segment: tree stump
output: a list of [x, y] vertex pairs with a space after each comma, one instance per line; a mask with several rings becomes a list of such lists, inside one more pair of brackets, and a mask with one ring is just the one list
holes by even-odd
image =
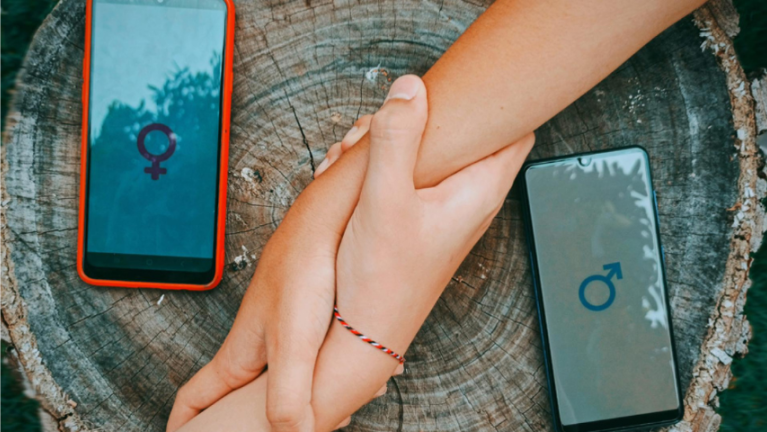
[[[225, 275], [219, 288], [202, 293], [100, 288], [85, 285], [75, 269], [84, 15], [84, 0], [62, 0], [36, 35], [21, 74], [2, 150], [2, 236], [2, 315], [25, 370], [43, 404], [65, 430], [162, 431], [178, 387], [210, 360], [228, 332], [264, 245], [332, 143], [337, 142], [360, 115], [374, 112], [383, 100], [392, 78], [407, 73], [423, 74], [489, 4], [489, 0], [424, 2], [393, 0], [238, 1]], [[767, 188], [757, 175], [763, 167], [756, 145], [755, 109], [750, 85], [737, 62], [722, 16], [732, 18], [731, 4], [723, 2], [703, 8], [659, 36], [599, 85], [541, 128], [531, 158], [638, 144], [649, 150], [654, 170], [683, 386], [686, 390], [686, 415], [678, 430], [714, 431], [719, 425], [716, 394], [727, 387], [731, 357], [745, 353], [750, 330], [742, 311], [748, 285], [749, 254], [761, 241], [763, 211], [758, 202]], [[513, 193], [492, 226], [460, 268], [408, 352], [406, 374], [393, 379], [390, 393], [361, 409], [348, 429], [423, 431], [473, 430], [551, 431], [550, 409], [519, 203]]]

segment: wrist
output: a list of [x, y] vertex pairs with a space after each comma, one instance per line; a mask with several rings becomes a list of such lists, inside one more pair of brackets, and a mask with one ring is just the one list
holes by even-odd
[[373, 340], [403, 356], [431, 308], [431, 304], [425, 304], [413, 296], [399, 295], [386, 287], [345, 287], [339, 284], [337, 288], [336, 303], [339, 311], [344, 320], [352, 327]]
[[343, 327], [353, 335], [363, 342], [391, 357], [401, 363], [404, 363], [404, 357], [399, 353], [366, 335], [353, 327], [342, 317], [336, 304], [334, 308], [334, 319]]
[[351, 149], [324, 174], [312, 182], [297, 196], [272, 237], [269, 243], [278, 243], [283, 242], [290, 245], [293, 238], [302, 237], [302, 247], [315, 248], [318, 244], [322, 249], [326, 246], [335, 256], [342, 236], [359, 197], [367, 165], [368, 151], [367, 139], [363, 139]]

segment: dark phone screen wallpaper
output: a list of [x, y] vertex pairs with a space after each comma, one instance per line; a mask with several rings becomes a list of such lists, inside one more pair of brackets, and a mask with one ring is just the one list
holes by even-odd
[[95, 0], [93, 6], [92, 55], [89, 138], [90, 142], [90, 159], [87, 252], [168, 257], [213, 258], [214, 248], [219, 139], [222, 58], [225, 37], [226, 5], [220, 0]]
[[567, 425], [673, 410], [678, 407], [677, 389], [661, 265], [661, 253], [657, 239], [653, 192], [650, 184], [648, 162], [640, 149], [627, 149], [616, 153], [594, 155], [582, 165], [574, 159], [532, 166], [526, 173], [536, 251], [556, 392], [562, 424]]

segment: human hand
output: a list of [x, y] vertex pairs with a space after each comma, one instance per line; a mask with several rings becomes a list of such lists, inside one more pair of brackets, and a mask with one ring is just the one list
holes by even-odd
[[421, 138], [427, 119], [426, 89], [417, 77], [408, 77], [410, 87], [401, 98], [390, 98], [375, 115], [370, 126], [370, 160], [360, 199], [347, 227], [339, 250], [337, 262], [337, 303], [341, 314], [348, 323], [383, 345], [403, 354], [457, 268], [488, 227], [501, 207], [512, 184], [534, 142], [532, 134], [488, 157], [467, 167], [431, 188], [415, 190], [413, 176]]
[[292, 230], [283, 224], [277, 230], [264, 248], [256, 270], [231, 329], [216, 355], [179, 390], [167, 424], [167, 432], [174, 431], [223, 397], [258, 377], [267, 365], [273, 378], [269, 381], [266, 412], [274, 431], [314, 431], [313, 417], [310, 405], [311, 387], [315, 358], [327, 331], [333, 304], [335, 277], [333, 269], [336, 252], [322, 244], [309, 245], [296, 245], [290, 237], [311, 238], [312, 234], [297, 226]]
[[328, 150], [324, 159], [315, 170], [314, 177], [316, 179], [332, 165], [345, 153], [349, 150], [364, 136], [368, 133], [370, 125], [373, 115], [368, 114], [361, 117], [357, 120], [353, 126], [347, 133], [340, 142], [333, 144]]
[[[305, 200], [323, 201], [322, 190], [316, 190], [299, 197], [263, 250], [255, 273], [230, 332], [211, 362], [203, 367], [178, 393], [167, 426], [167, 431], [172, 432], [223, 397], [257, 378], [268, 364], [270, 374], [266, 412], [274, 431], [313, 431], [313, 414], [310, 406], [312, 377], [316, 358], [330, 322], [335, 292], [335, 257], [346, 220], [342, 215], [330, 212], [322, 216], [322, 220], [335, 219], [335, 229], [326, 223], [321, 228], [310, 218], [318, 213], [308, 214], [294, 209], [313, 205]], [[371, 116], [365, 116], [358, 120], [342, 142], [331, 147], [328, 159], [335, 158], [341, 148], [347, 150], [366, 133]], [[354, 172], [348, 178], [349, 196], [357, 196], [363, 174]], [[321, 174], [327, 167], [317, 171]]]
[[[336, 323], [332, 325], [323, 343], [316, 365], [311, 400], [315, 415], [314, 422], [316, 430], [329, 430], [369, 401], [398, 364], [395, 360], [363, 344], [348, 331]], [[472, 209], [489, 214], [487, 224], [495, 211], [486, 212], [486, 207], [473, 204], [483, 196], [500, 207], [508, 187], [492, 192], [505, 176], [508, 186], [532, 144], [531, 136], [457, 174], [434, 188], [411, 192], [396, 185], [369, 202], [385, 207], [389, 200], [401, 204], [403, 199], [411, 195], [444, 191], [443, 201], [437, 193], [432, 201], [419, 196], [418, 209], [431, 208], [451, 212], [450, 203], [465, 204], [467, 213]], [[422, 323], [424, 318], [406, 319], [387, 313], [391, 319], [381, 318], [379, 313], [368, 314], [368, 305], [385, 302], [393, 310], [398, 310], [402, 302], [410, 302], [402, 292], [402, 276], [411, 272], [407, 268], [400, 274], [388, 271], [382, 279], [397, 280], [385, 290], [364, 284], [352, 287], [346, 282], [338, 287], [338, 304], [346, 319], [354, 326], [402, 354]], [[190, 432], [269, 430], [265, 423], [267, 378], [271, 379], [271, 370], [255, 380], [228, 395], [190, 422], [183, 430]], [[412, 301], [416, 314], [425, 317], [457, 266], [481, 233], [481, 223], [479, 233], [471, 237], [468, 245], [456, 252], [451, 245], [441, 250], [433, 245], [427, 248], [416, 245], [412, 252], [430, 255], [448, 253], [451, 265], [434, 267], [447, 275], [435, 275], [420, 282], [426, 284], [410, 293], [423, 296]], [[414, 221], [420, 225], [429, 225], [428, 215], [439, 223], [446, 222], [440, 229], [424, 230], [424, 234], [442, 236], [446, 230], [451, 235], [460, 235], [472, 225], [477, 225], [478, 214], [462, 220], [460, 215], [442, 215], [432, 210], [422, 213], [419, 218], [391, 219], [394, 228]], [[384, 109], [391, 118], [413, 116], [413, 101], [418, 109], [425, 110], [425, 91], [408, 102], [398, 98], [390, 99]], [[406, 137], [418, 133], [418, 122], [409, 123], [385, 122], [393, 128], [391, 136]], [[372, 274], [378, 274], [384, 269], [373, 259], [362, 259], [361, 254], [351, 265], [373, 269]], [[334, 162], [338, 165], [345, 165], [355, 154], [358, 145]], [[390, 248], [390, 242], [402, 241], [405, 235], [399, 235], [395, 238], [381, 238], [380, 247]], [[322, 173], [319, 181], [344, 170], [340, 167]], [[365, 292], [364, 307], [353, 307], [347, 298], [358, 301]], [[466, 189], [461, 188], [462, 180], [472, 172], [477, 171], [477, 178], [467, 180]], [[410, 233], [405, 225], [404, 234], [411, 238], [405, 239], [410, 245], [418, 238]], [[458, 192], [463, 190], [471, 195], [468, 200], [462, 201]], [[366, 254], [370, 244], [362, 243], [359, 251]], [[359, 220], [361, 228], [368, 219], [361, 215]], [[360, 201], [360, 208], [375, 209]], [[416, 132], [402, 132], [408, 127], [414, 127]], [[412, 148], [406, 145], [395, 149], [404, 151]], [[395, 302], [386, 299], [391, 293], [396, 297]], [[348, 238], [344, 240], [344, 250], [349, 249]], [[409, 77], [405, 80], [414, 80], [420, 86], [418, 78]], [[350, 287], [358, 292], [349, 297]], [[388, 335], [380, 330], [395, 329]], [[370, 235], [381, 236], [382, 232], [374, 231]], [[385, 161], [379, 158], [369, 166]], [[444, 282], [433, 282], [442, 277]], [[362, 184], [362, 174], [357, 181]], [[349, 239], [356, 235], [347, 233]], [[432, 299], [421, 299], [433, 295]]]

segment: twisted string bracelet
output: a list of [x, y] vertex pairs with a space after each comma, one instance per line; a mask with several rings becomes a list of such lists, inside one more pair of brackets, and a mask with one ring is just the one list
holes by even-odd
[[339, 312], [337, 305], [334, 305], [334, 316], [340, 323], [343, 326], [353, 334], [363, 341], [378, 349], [396, 359], [402, 364], [406, 359], [392, 350], [386, 347], [366, 336], [348, 324], [342, 317]]

